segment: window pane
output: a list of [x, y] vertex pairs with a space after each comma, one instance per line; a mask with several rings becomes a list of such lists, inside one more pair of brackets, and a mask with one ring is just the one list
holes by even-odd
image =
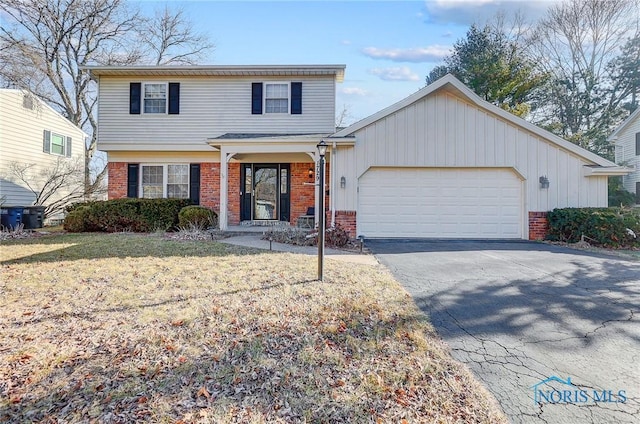
[[288, 113], [288, 99], [266, 99], [266, 113]]
[[163, 166], [142, 166], [142, 198], [163, 198]]
[[167, 99], [166, 90], [166, 84], [162, 83], [163, 84], [144, 84], [144, 113], [166, 113], [166, 97]]
[[288, 98], [288, 84], [266, 84], [266, 99], [273, 98]]
[[281, 180], [280, 185], [281, 183], [280, 192], [282, 194], [286, 194], [287, 192], [287, 173], [288, 175], [287, 169], [281, 169]]
[[64, 155], [65, 151], [64, 146], [64, 137], [59, 135], [53, 134], [51, 134], [51, 140], [50, 149], [51, 153], [57, 154], [60, 155]]
[[167, 196], [169, 198], [189, 198], [189, 165], [167, 165], [168, 173]]

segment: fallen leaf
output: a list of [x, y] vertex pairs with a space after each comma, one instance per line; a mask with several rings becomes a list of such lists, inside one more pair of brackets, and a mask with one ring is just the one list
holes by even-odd
[[203, 396], [208, 399], [210, 399], [211, 395], [210, 394], [204, 386], [197, 391], [196, 398]]

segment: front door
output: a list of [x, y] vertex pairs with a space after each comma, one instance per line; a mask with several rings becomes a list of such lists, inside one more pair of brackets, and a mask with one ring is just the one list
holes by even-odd
[[241, 181], [242, 187], [240, 203], [241, 213], [241, 220], [276, 220], [289, 221], [289, 198], [290, 178], [288, 164], [242, 164], [241, 171]]

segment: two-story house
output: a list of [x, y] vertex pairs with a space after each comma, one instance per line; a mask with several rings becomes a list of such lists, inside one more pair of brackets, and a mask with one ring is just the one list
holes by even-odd
[[615, 148], [615, 159], [616, 163], [627, 166], [634, 169], [627, 175], [623, 176], [623, 188], [636, 195], [635, 203], [640, 205], [640, 108], [638, 108], [608, 137], [608, 141], [614, 144]]
[[[34, 191], [40, 191], [45, 183], [48, 175], [55, 175], [56, 168], [65, 173], [70, 168], [78, 169], [78, 180], [81, 190], [83, 171], [85, 132], [73, 124], [42, 100], [30, 93], [17, 89], [0, 89], [0, 196], [3, 206], [32, 206], [35, 200]], [[63, 198], [69, 194], [70, 187], [63, 187], [58, 189], [57, 193], [49, 198], [51, 202]], [[15, 169], [22, 170], [17, 176]], [[52, 216], [49, 218], [59, 218], [62, 216]]]
[[[93, 67], [87, 68], [99, 84], [98, 147], [108, 153], [109, 197], [182, 197], [219, 211], [221, 229], [244, 222], [286, 221], [293, 224], [314, 205], [320, 192], [327, 195], [327, 225], [340, 224], [354, 236], [377, 237], [536, 238], [544, 236], [547, 211], [557, 207], [607, 206], [607, 176], [625, 174], [627, 170], [487, 103], [450, 74], [395, 104], [336, 133], [334, 127], [336, 83], [343, 80], [345, 65], [286, 66]], [[318, 155], [316, 146], [322, 139], [329, 145], [326, 186], [319, 192], [316, 182]]]

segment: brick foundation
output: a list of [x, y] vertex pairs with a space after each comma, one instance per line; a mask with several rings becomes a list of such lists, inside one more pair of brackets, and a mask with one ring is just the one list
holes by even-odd
[[128, 164], [124, 162], [109, 162], [107, 166], [108, 174], [108, 199], [118, 199], [127, 197], [127, 186]]
[[547, 216], [547, 212], [528, 212], [529, 236], [529, 240], [543, 240], [546, 236], [548, 234], [549, 228]]
[[356, 211], [335, 211], [335, 223], [342, 228], [349, 234], [351, 238], [357, 238], [356, 219]]

